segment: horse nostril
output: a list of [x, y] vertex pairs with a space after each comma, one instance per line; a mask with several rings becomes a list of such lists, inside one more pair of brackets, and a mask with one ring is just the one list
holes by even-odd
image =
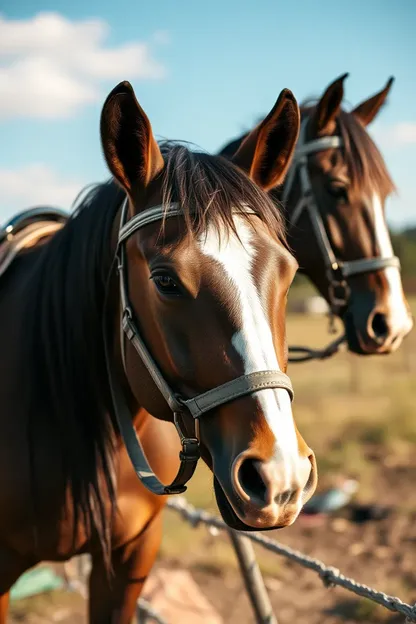
[[386, 316], [382, 313], [375, 313], [372, 320], [371, 327], [374, 334], [375, 338], [380, 339], [385, 339], [388, 335], [389, 331]]
[[[298, 506], [311, 497], [316, 487], [317, 477], [316, 462], [314, 454], [311, 450], [308, 457], [299, 457], [291, 463], [290, 474], [288, 474], [288, 466], [280, 461], [273, 460], [265, 461], [254, 457], [240, 456], [237, 460], [236, 469], [234, 473], [234, 484], [236, 493], [242, 501], [250, 502], [251, 506], [260, 509], [275, 509], [290, 506]], [[288, 478], [292, 473], [292, 479]]]
[[303, 499], [304, 503], [308, 498], [309, 499], [315, 490], [317, 483], [317, 468], [315, 455], [312, 451], [308, 458], [310, 465], [310, 469], [309, 476], [305, 485], [303, 489]]
[[241, 487], [248, 496], [264, 503], [266, 503], [267, 495], [267, 487], [257, 469], [256, 468], [256, 460], [250, 458], [246, 458], [241, 465], [238, 471], [238, 479]]

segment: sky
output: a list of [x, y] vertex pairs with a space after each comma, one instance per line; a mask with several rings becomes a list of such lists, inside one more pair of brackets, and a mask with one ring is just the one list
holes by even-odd
[[100, 145], [99, 117], [106, 95], [122, 80], [129, 80], [151, 122], [156, 137], [190, 141], [203, 149], [215, 152], [270, 111], [282, 88], [290, 88], [298, 100], [321, 95], [328, 84], [347, 71], [345, 107], [353, 107], [382, 88], [390, 76], [396, 77], [388, 102], [368, 129], [381, 150], [399, 193], [387, 201], [387, 219], [394, 228], [416, 223], [416, 0], [343, 0], [285, 0], [210, 0], [206, 3], [195, 0], [99, 0], [0, 0], [0, 224], [19, 210], [41, 203], [69, 209], [78, 192], [86, 185], [109, 178]]

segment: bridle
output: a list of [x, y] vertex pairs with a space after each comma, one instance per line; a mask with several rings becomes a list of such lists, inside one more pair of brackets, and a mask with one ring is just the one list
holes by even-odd
[[[286, 204], [294, 185], [296, 175], [299, 171], [301, 195], [290, 218], [290, 229], [296, 225], [304, 211], [308, 212], [319, 248], [325, 264], [326, 273], [329, 283], [328, 292], [331, 320], [337, 315], [348, 305], [350, 297], [350, 291], [348, 280], [351, 276], [382, 270], [388, 267], [394, 267], [400, 269], [400, 261], [397, 256], [364, 258], [348, 261], [342, 261], [336, 257], [329, 240], [322, 216], [314, 195], [308, 169], [308, 156], [319, 151], [343, 147], [343, 139], [339, 136], [325, 136], [306, 142], [307, 127], [309, 119], [305, 118], [302, 122], [298, 141], [292, 164], [285, 182], [281, 201]], [[301, 347], [292, 347], [288, 350], [293, 353], [303, 353], [306, 355], [289, 357], [289, 361], [303, 361], [309, 359], [323, 359], [335, 353], [346, 337], [342, 337], [337, 339], [320, 352]]]
[[[169, 218], [180, 217], [183, 212], [178, 204], [171, 204], [167, 207], [160, 205], [147, 209], [128, 220], [128, 199], [126, 198], [122, 207], [115, 261], [119, 278], [121, 317], [121, 328], [120, 332], [122, 361], [126, 377], [127, 373], [125, 346], [125, 339], [132, 345], [173, 414], [173, 420], [181, 441], [180, 464], [178, 473], [170, 485], [164, 485], [156, 476], [150, 466], [133, 425], [131, 411], [128, 406], [110, 352], [108, 341], [108, 327], [104, 323], [104, 338], [106, 362], [113, 405], [119, 429], [135, 471], [144, 486], [153, 493], [159, 495], [183, 493], [186, 489], [185, 485], [193, 475], [200, 456], [199, 423], [200, 418], [216, 408], [243, 396], [267, 389], [281, 388], [287, 390], [293, 401], [293, 389], [289, 376], [278, 370], [266, 370], [243, 375], [203, 393], [190, 398], [185, 398], [171, 388], [149, 351], [142, 337], [129, 298], [128, 289], [126, 241], [140, 229], [152, 223]], [[194, 435], [190, 438], [183, 432], [182, 422], [185, 416], [190, 416], [194, 423]]]

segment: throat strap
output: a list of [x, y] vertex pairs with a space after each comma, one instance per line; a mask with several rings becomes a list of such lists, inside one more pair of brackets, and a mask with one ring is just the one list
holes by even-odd
[[181, 438], [182, 448], [179, 456], [180, 462], [178, 471], [172, 482], [168, 485], [163, 484], [155, 474], [146, 456], [143, 446], [132, 422], [132, 415], [125, 398], [123, 390], [118, 380], [117, 374], [111, 364], [111, 360], [107, 357], [110, 388], [118, 427], [132, 465], [137, 476], [148, 490], [157, 495], [167, 495], [183, 493], [186, 489], [185, 484], [190, 480], [194, 473], [200, 456], [198, 439], [194, 438]]

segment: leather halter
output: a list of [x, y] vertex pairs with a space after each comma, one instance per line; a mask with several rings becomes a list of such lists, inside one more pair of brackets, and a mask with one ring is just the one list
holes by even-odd
[[388, 267], [394, 267], [400, 269], [400, 260], [397, 256], [363, 258], [350, 261], [342, 261], [337, 259], [330, 243], [321, 214], [314, 196], [308, 169], [308, 156], [313, 153], [332, 148], [341, 148], [343, 144], [342, 138], [338, 136], [324, 136], [306, 143], [306, 136], [308, 117], [302, 121], [300, 133], [292, 165], [285, 183], [282, 198], [282, 202], [287, 202], [293, 187], [296, 174], [299, 170], [301, 189], [301, 196], [290, 218], [290, 226], [295, 226], [303, 212], [308, 211], [318, 244], [324, 260], [329, 282], [329, 301], [332, 314], [338, 314], [347, 305], [350, 295], [350, 290], [346, 279], [352, 276], [382, 270]]
[[[133, 346], [163, 397], [173, 412], [173, 421], [180, 437], [182, 448], [178, 473], [170, 485], [164, 485], [156, 476], [150, 466], [133, 425], [131, 411], [128, 407], [114, 367], [114, 362], [110, 355], [105, 336], [106, 358], [110, 387], [117, 422], [129, 456], [137, 475], [145, 487], [152, 492], [159, 495], [180, 493], [186, 490], [185, 485], [193, 475], [200, 456], [199, 441], [199, 419], [213, 409], [243, 396], [267, 389], [284, 388], [293, 400], [293, 391], [291, 381], [287, 375], [277, 370], [259, 371], [244, 375], [191, 398], [184, 398], [172, 390], [149, 351], [141, 335], [129, 299], [128, 291], [126, 241], [136, 232], [147, 225], [164, 219], [181, 216], [182, 210], [178, 204], [172, 204], [167, 207], [161, 205], [152, 207], [127, 220], [128, 208], [127, 197], [122, 208], [116, 255], [120, 289], [121, 319], [121, 349], [123, 364], [126, 375], [125, 338]], [[181, 426], [182, 418], [188, 414], [195, 420], [194, 437], [187, 437]]]

